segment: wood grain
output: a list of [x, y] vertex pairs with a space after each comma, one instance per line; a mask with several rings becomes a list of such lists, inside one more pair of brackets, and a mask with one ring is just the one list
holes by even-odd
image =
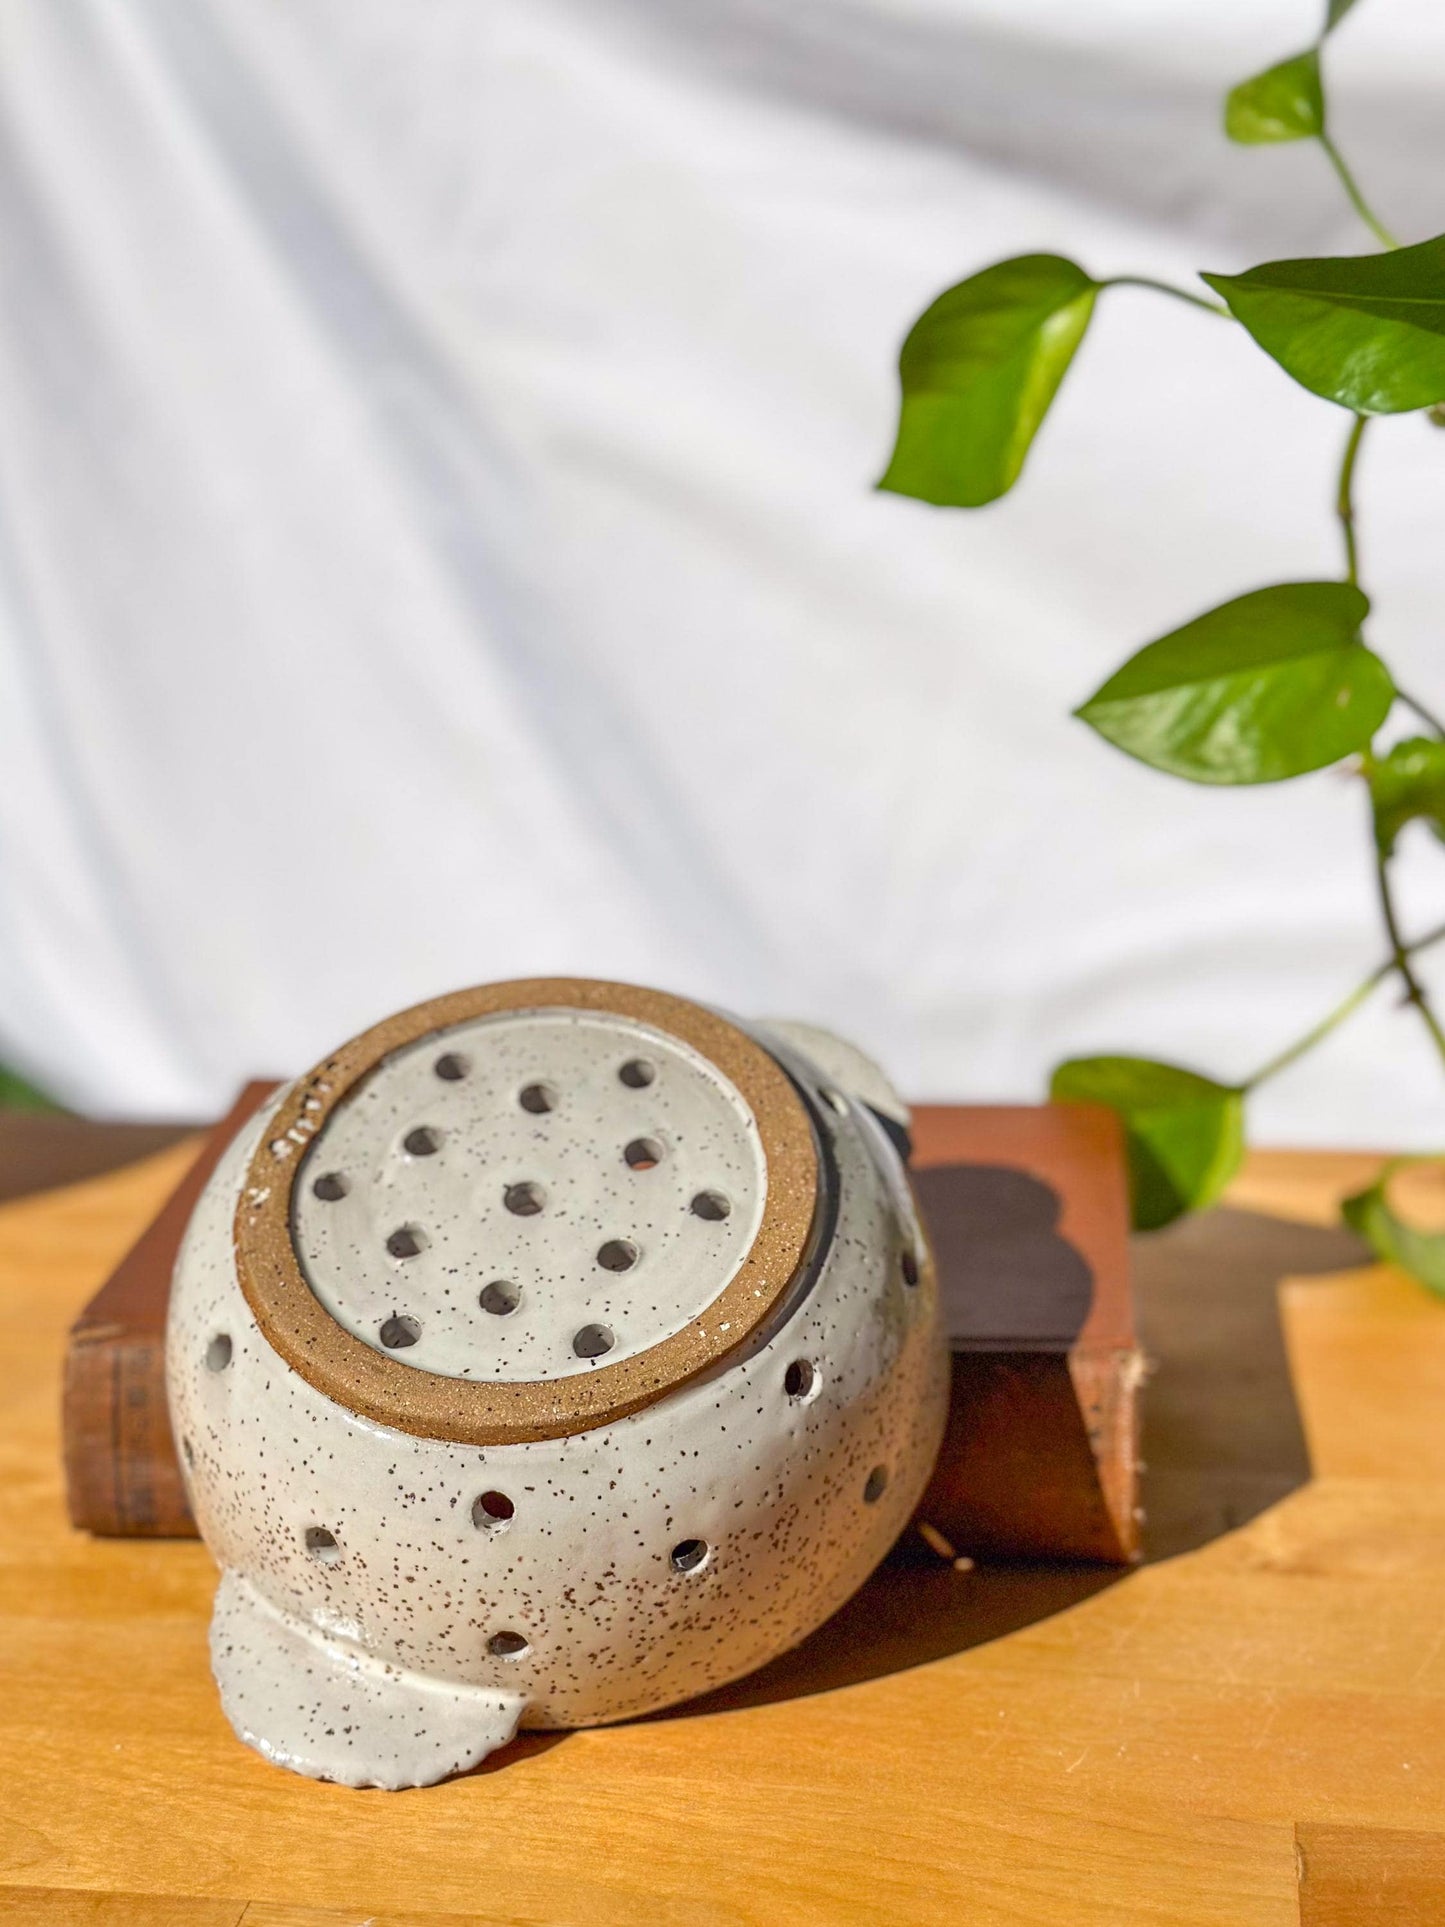
[[1445, 1927], [1445, 1833], [1318, 1824], [1298, 1827], [1301, 1927]]
[[475, 1913], [395, 1912], [380, 1914], [368, 1909], [279, 1905], [144, 1894], [33, 1887], [0, 1889], [0, 1927], [12, 1922], [17, 1927], [493, 1927], [499, 1916]]
[[[853, 1644], [898, 1601], [874, 1674], [830, 1691], [824, 1634], [774, 1669], [765, 1693], [613, 1729], [524, 1738], [475, 1775], [399, 1796], [359, 1793], [290, 1778], [235, 1742], [221, 1716], [206, 1666], [206, 1625], [215, 1573], [199, 1544], [89, 1540], [66, 1525], [59, 1464], [57, 1368], [67, 1323], [185, 1166], [183, 1146], [141, 1166], [0, 1209], [0, 1744], [11, 1767], [0, 1820], [0, 1919], [261, 1927], [454, 1927], [454, 1923], [916, 1924], [979, 1927], [1297, 1927], [1297, 1834], [1306, 1866], [1355, 1867], [1353, 1927], [1372, 1926], [1391, 1865], [1380, 1835], [1445, 1833], [1445, 1510], [1439, 1392], [1445, 1381], [1445, 1311], [1381, 1268], [1297, 1282], [1282, 1293], [1287, 1343], [1316, 1460], [1316, 1478], [1236, 1533], [1134, 1573], [1030, 1624], [995, 1610], [1016, 1575], [897, 1568], [856, 1609]], [[925, 1645], [917, 1602], [947, 1596], [955, 1646]], [[1288, 1210], [1309, 1216], [1311, 1160], [1299, 1157], [1278, 1173]], [[1255, 1209], [1269, 1193], [1247, 1172]]]
[[378, 1913], [349, 1908], [340, 1909], [282, 1906], [254, 1903], [243, 1914], [241, 1927], [492, 1927], [498, 1916], [472, 1912], [464, 1914], [405, 1911]]
[[85, 1892], [64, 1888], [0, 1887], [0, 1927], [239, 1927], [247, 1911], [244, 1903], [151, 1893]]

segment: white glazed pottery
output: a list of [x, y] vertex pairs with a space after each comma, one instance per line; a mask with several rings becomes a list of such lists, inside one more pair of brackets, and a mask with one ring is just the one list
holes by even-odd
[[212, 1663], [232, 1726], [268, 1758], [312, 1777], [391, 1788], [428, 1783], [477, 1763], [517, 1730], [612, 1722], [678, 1702], [744, 1674], [800, 1641], [858, 1587], [906, 1523], [932, 1468], [944, 1422], [947, 1376], [932, 1263], [888, 1129], [907, 1117], [877, 1068], [840, 1040], [799, 1025], [741, 1026], [680, 998], [589, 980], [540, 980], [466, 990], [388, 1019], [290, 1086], [233, 1143], [198, 1204], [177, 1264], [167, 1343], [171, 1412], [199, 1528], [222, 1569], [212, 1628]]

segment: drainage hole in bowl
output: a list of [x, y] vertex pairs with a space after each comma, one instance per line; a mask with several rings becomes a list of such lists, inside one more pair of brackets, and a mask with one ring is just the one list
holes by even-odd
[[347, 1195], [349, 1188], [347, 1181], [342, 1174], [333, 1172], [323, 1174], [317, 1177], [312, 1186], [313, 1195], [320, 1200], [327, 1202], [337, 1202]]
[[437, 1058], [433, 1066], [434, 1074], [443, 1081], [454, 1082], [462, 1081], [468, 1076], [470, 1069], [470, 1060], [463, 1055], [455, 1052], [446, 1052]]
[[888, 1474], [885, 1466], [877, 1465], [870, 1472], [864, 1486], [863, 1493], [864, 1502], [874, 1504], [881, 1498], [888, 1484]]
[[424, 1248], [426, 1241], [424, 1232], [416, 1224], [405, 1224], [392, 1231], [386, 1239], [386, 1249], [393, 1258], [404, 1260], [418, 1255]]
[[530, 1216], [539, 1214], [543, 1208], [545, 1200], [541, 1186], [531, 1181], [522, 1181], [506, 1186], [502, 1200], [508, 1212], [520, 1216]]
[[798, 1402], [806, 1400], [813, 1391], [816, 1381], [815, 1368], [808, 1359], [798, 1359], [789, 1363], [784, 1376], [784, 1389], [789, 1398]]
[[490, 1490], [480, 1495], [473, 1503], [471, 1514], [474, 1526], [480, 1529], [495, 1530], [507, 1524], [514, 1517], [515, 1507], [513, 1501], [505, 1494], [496, 1490]]
[[435, 1154], [440, 1148], [441, 1141], [440, 1134], [430, 1126], [418, 1126], [408, 1132], [403, 1141], [403, 1148], [412, 1157], [423, 1157]]
[[516, 1631], [506, 1630], [492, 1635], [488, 1641], [488, 1650], [495, 1658], [518, 1659], [529, 1651], [529, 1643], [525, 1636]]
[[709, 1558], [711, 1549], [707, 1541], [699, 1538], [688, 1538], [673, 1546], [670, 1555], [670, 1564], [677, 1573], [692, 1573], [701, 1568]]
[[714, 1222], [724, 1220], [731, 1212], [731, 1201], [721, 1192], [709, 1189], [698, 1192], [691, 1200], [690, 1209], [694, 1216], [707, 1221]]
[[224, 1370], [230, 1365], [233, 1355], [233, 1342], [228, 1333], [218, 1333], [211, 1338], [205, 1356], [206, 1368], [215, 1374]]
[[920, 1271], [917, 1257], [912, 1249], [906, 1248], [902, 1252], [900, 1261], [901, 1275], [906, 1286], [915, 1287], [919, 1283]]
[[655, 1138], [643, 1137], [629, 1141], [624, 1150], [624, 1159], [628, 1166], [635, 1171], [645, 1171], [655, 1168], [661, 1161], [664, 1155], [664, 1146]]
[[336, 1566], [342, 1555], [334, 1533], [323, 1527], [313, 1526], [307, 1528], [305, 1534], [305, 1545], [307, 1553], [319, 1563], [326, 1566]]
[[638, 1248], [631, 1240], [613, 1239], [603, 1243], [596, 1255], [597, 1264], [610, 1272], [622, 1272], [630, 1269], [637, 1261], [639, 1254]]
[[533, 1082], [524, 1087], [519, 1093], [518, 1102], [525, 1111], [535, 1115], [542, 1115], [552, 1111], [557, 1107], [558, 1098], [556, 1090], [544, 1082]]
[[648, 1087], [655, 1081], [656, 1073], [654, 1065], [645, 1059], [637, 1058], [626, 1061], [618, 1071], [619, 1080], [628, 1088], [639, 1089]]
[[614, 1333], [604, 1325], [596, 1323], [583, 1325], [575, 1334], [572, 1342], [574, 1354], [582, 1358], [595, 1358], [604, 1355], [612, 1349], [615, 1343]]
[[421, 1334], [421, 1326], [416, 1318], [407, 1314], [393, 1314], [382, 1323], [379, 1333], [380, 1342], [388, 1349], [404, 1349], [416, 1344]]
[[514, 1281], [498, 1279], [490, 1282], [482, 1288], [479, 1294], [479, 1302], [483, 1310], [495, 1316], [508, 1316], [516, 1310], [521, 1300], [521, 1289]]

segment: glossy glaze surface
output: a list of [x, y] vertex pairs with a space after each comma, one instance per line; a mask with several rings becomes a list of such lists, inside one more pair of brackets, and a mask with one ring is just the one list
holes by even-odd
[[[474, 1763], [524, 1724], [561, 1727], [622, 1719], [682, 1700], [750, 1670], [803, 1638], [859, 1585], [905, 1524], [937, 1453], [947, 1387], [934, 1280], [901, 1166], [869, 1113], [778, 1042], [814, 1113], [829, 1195], [810, 1262], [744, 1348], [630, 1417], [565, 1436], [484, 1448], [417, 1436], [357, 1416], [285, 1367], [258, 1328], [238, 1283], [229, 1231], [247, 1158], [268, 1127], [263, 1117], [233, 1145], [198, 1208], [179, 1261], [168, 1344], [172, 1407], [199, 1524], [224, 1573], [213, 1632], [213, 1663], [232, 1725], [273, 1760], [315, 1776], [386, 1787], [422, 1783]], [[747, 1151], [733, 1099], [704, 1074], [691, 1093], [718, 1137], [675, 1187], [677, 1207], [710, 1156]], [[516, 1250], [498, 1260], [480, 1212], [474, 1250], [452, 1245], [473, 1289], [523, 1268]], [[554, 1284], [567, 1330], [583, 1309], [565, 1264], [538, 1251], [525, 1283], [541, 1303]], [[606, 1114], [593, 1147], [580, 1123], [549, 1173], [600, 1168], [623, 1120]], [[637, 1040], [627, 1027], [591, 1034], [576, 1058], [578, 1084]], [[416, 1128], [402, 1102], [363, 1144], [386, 1165], [395, 1132]], [[683, 1286], [672, 1300], [639, 1295], [640, 1330], [683, 1310]], [[692, 1157], [687, 1110], [648, 1115]], [[753, 1209], [746, 1157], [720, 1177]], [[332, 1170], [341, 1137], [317, 1145], [307, 1170]], [[566, 1051], [548, 1062], [548, 1080], [568, 1084]], [[521, 1063], [510, 1057], [494, 1089], [510, 1093]], [[468, 1362], [456, 1323], [445, 1361]], [[723, 1282], [721, 1265], [690, 1274]], [[680, 1084], [699, 1075], [680, 1058]], [[696, 1220], [704, 1234], [731, 1220]]]

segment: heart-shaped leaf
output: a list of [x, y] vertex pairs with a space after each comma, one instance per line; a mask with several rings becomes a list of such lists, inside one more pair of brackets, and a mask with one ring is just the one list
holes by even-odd
[[1134, 1225], [1140, 1229], [1154, 1229], [1215, 1200], [1239, 1165], [1243, 1151], [1243, 1093], [1191, 1071], [1165, 1063], [1130, 1056], [1101, 1056], [1069, 1060], [1056, 1067], [1050, 1085], [1054, 1099], [1080, 1099], [1101, 1103], [1119, 1114], [1125, 1127]]
[[1410, 820], [1424, 819], [1440, 839], [1445, 841], [1445, 742], [1427, 738], [1412, 738], [1397, 744], [1384, 756], [1367, 760], [1366, 769], [1372, 800], [1376, 837], [1383, 856], [1391, 856], [1399, 833]]
[[1385, 414], [1426, 408], [1445, 399], [1445, 235], [1413, 246], [1375, 255], [1270, 262], [1237, 275], [1202, 274], [1260, 346], [1305, 388], [1359, 414]]
[[1346, 1222], [1364, 1237], [1379, 1258], [1398, 1266], [1438, 1296], [1445, 1297], [1445, 1234], [1420, 1230], [1401, 1219], [1389, 1201], [1388, 1184], [1394, 1173], [1415, 1159], [1394, 1159], [1388, 1164], [1374, 1184], [1344, 1200], [1341, 1209]]
[[901, 411], [895, 449], [878, 487], [943, 506], [980, 507], [1005, 493], [1017, 478], [1034, 437], [1087, 326], [1098, 286], [1075, 262], [1042, 253], [1000, 262], [943, 293], [914, 324], [900, 351]]
[[1236, 85], [1226, 97], [1224, 123], [1227, 136], [1239, 144], [1265, 144], [1315, 137], [1324, 132], [1325, 114], [1318, 51], [1312, 48]]
[[1143, 648], [1074, 713], [1114, 745], [1154, 768], [1204, 784], [1253, 784], [1283, 780], [1323, 767], [1364, 748], [1390, 708], [1395, 694], [1388, 670], [1358, 638], [1369, 600], [1356, 587], [1340, 582], [1309, 582], [1268, 587], [1233, 599]]

